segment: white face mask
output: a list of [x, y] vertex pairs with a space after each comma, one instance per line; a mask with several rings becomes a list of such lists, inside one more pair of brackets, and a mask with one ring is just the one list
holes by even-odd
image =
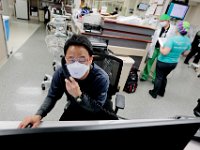
[[168, 22], [164, 21], [162, 22], [160, 22], [160, 26], [163, 27], [165, 27], [166, 26]]
[[74, 78], [78, 79], [82, 78], [89, 69], [89, 66], [84, 64], [82, 64], [78, 62], [75, 62], [71, 64], [67, 64], [67, 67], [71, 76]]

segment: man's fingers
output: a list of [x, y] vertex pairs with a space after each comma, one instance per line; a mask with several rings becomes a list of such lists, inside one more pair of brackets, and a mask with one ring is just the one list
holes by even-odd
[[69, 77], [70, 81], [73, 83], [75, 83], [76, 82], [73, 77]]
[[69, 77], [69, 79], [65, 79], [65, 81], [67, 85], [68, 86], [69, 86], [73, 87], [77, 85], [77, 82], [73, 79], [75, 78]]
[[21, 122], [18, 126], [18, 128], [23, 128], [23, 124]]
[[33, 128], [37, 128], [40, 124], [40, 122], [38, 123], [34, 123], [32, 127]]
[[67, 79], [65, 79], [65, 82], [67, 83], [71, 82]]
[[19, 128], [25, 128], [28, 124], [28, 122], [21, 122], [18, 127]]

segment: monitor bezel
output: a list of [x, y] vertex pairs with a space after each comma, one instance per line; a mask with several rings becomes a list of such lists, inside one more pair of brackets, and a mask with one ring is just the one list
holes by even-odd
[[[198, 118], [186, 119], [140, 119], [128, 120], [114, 120], [110, 122], [108, 121], [77, 121], [77, 124], [76, 121], [60, 121], [56, 122], [58, 123], [57, 125], [50, 126], [52, 125], [48, 126], [43, 125], [37, 128], [29, 128], [21, 129], [17, 128], [7, 129], [0, 129], [0, 136], [11, 135], [16, 134], [14, 135], [21, 134], [32, 134], [40, 132], [45, 132], [45, 133], [49, 132], [53, 132], [74, 131], [85, 131], [104, 130], [116, 130], [121, 129], [140, 128], [161, 126], [180, 125], [195, 124], [199, 124], [200, 126], [200, 118], [196, 117]], [[66, 123], [66, 126], [61, 125], [59, 127], [59, 122]], [[70, 122], [68, 126], [67, 123]]]

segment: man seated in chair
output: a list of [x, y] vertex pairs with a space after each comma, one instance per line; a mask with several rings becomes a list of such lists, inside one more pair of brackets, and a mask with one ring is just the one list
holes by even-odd
[[35, 115], [25, 117], [23, 121], [19, 124], [19, 128], [24, 128], [30, 124], [34, 127], [38, 127], [43, 117], [44, 117], [50, 112], [57, 102], [63, 95], [65, 93], [67, 97], [67, 104], [62, 115], [59, 120], [61, 121], [78, 120], [104, 120], [101, 115], [99, 115], [106, 102], [107, 98], [107, 94], [109, 86], [109, 78], [107, 73], [93, 62], [93, 51], [92, 46], [89, 40], [85, 36], [79, 35], [73, 35], [65, 44], [64, 48], [64, 52], [65, 56], [62, 60], [62, 67], [56, 70], [53, 76], [50, 88], [46, 97], [43, 103], [38, 110]]

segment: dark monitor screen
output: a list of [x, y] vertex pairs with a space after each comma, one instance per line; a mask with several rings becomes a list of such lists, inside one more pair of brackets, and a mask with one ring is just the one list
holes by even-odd
[[149, 121], [137, 122], [129, 120], [118, 123], [117, 122], [122, 120], [114, 121], [110, 123], [101, 123], [95, 124], [91, 122], [91, 124], [80, 124], [75, 126], [73, 125], [67, 125], [68, 122], [66, 122], [66, 126], [42, 127], [37, 128], [33, 129], [28, 128], [24, 129], [14, 129], [0, 130], [0, 140], [1, 146], [5, 145], [9, 150], [9, 146], [13, 146], [13, 144], [17, 141], [19, 145], [14, 145], [16, 149], [17, 148], [21, 148], [25, 144], [30, 146], [33, 148], [34, 146], [40, 148], [45, 147], [45, 149], [56, 146], [58, 150], [61, 146], [62, 148], [67, 149], [70, 147], [74, 149], [80, 147], [83, 149], [107, 149], [109, 145], [113, 149], [126, 149], [157, 150], [183, 150], [191, 139], [196, 133], [200, 126], [200, 119], [180, 119], [170, 120]]
[[187, 12], [189, 8], [189, 6], [187, 5], [175, 3], [170, 3], [169, 8], [168, 6], [167, 14], [172, 17], [178, 19], [183, 20], [184, 19]]

